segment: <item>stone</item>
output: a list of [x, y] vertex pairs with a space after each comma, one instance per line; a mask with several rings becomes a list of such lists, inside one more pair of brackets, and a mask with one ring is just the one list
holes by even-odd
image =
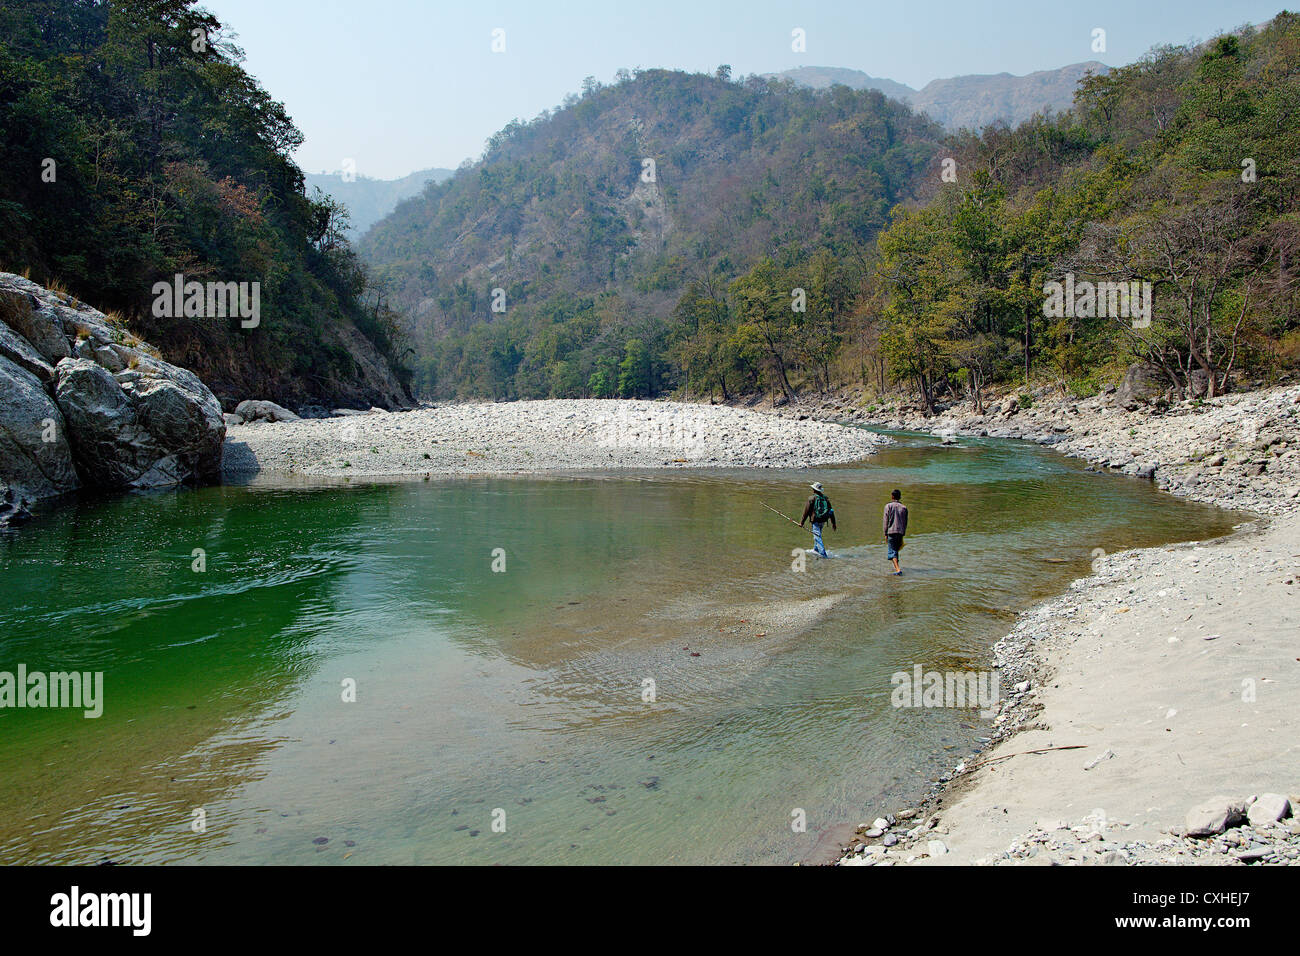
[[1106, 760], [1116, 757], [1113, 751], [1108, 749], [1104, 752], [1085, 764], [1083, 770], [1088, 771], [1093, 770], [1101, 763]]
[[1254, 826], [1268, 825], [1279, 822], [1291, 814], [1292, 810], [1289, 800], [1286, 796], [1273, 793], [1265, 793], [1258, 797], [1250, 806], [1247, 812], [1247, 818], [1250, 824]]
[[140, 422], [159, 446], [170, 455], [189, 460], [188, 468], [200, 480], [216, 478], [225, 431], [225, 424], [214, 397], [190, 392], [180, 383], [168, 378], [149, 376], [123, 386], [134, 405]]
[[104, 345], [94, 348], [94, 360], [108, 371], [115, 373], [126, 370], [126, 365], [116, 348], [110, 345]]
[[72, 354], [62, 321], [52, 309], [42, 303], [33, 293], [42, 290], [32, 282], [7, 274], [0, 274], [0, 320], [24, 339], [51, 367]]
[[152, 462], [162, 456], [139, 421], [129, 398], [111, 374], [101, 366], [88, 360], [67, 358], [62, 360], [57, 367], [56, 401], [68, 425], [74, 457], [79, 471], [89, 484], [115, 488], [131, 487], [134, 480], [149, 469]]
[[114, 375], [101, 366], [84, 359], [63, 359], [56, 368], [55, 399], [67, 422], [74, 458], [84, 481], [110, 488], [153, 488], [218, 479], [226, 426], [216, 399], [191, 372], [141, 354], [137, 368]]
[[0, 481], [12, 492], [13, 503], [56, 496], [75, 490], [79, 485], [63, 416], [37, 377], [0, 355]]
[[25, 523], [31, 520], [32, 516], [27, 507], [27, 502], [0, 481], [0, 529]]
[[0, 483], [31, 499], [48, 498], [85, 485], [113, 488], [150, 488], [219, 478], [225, 426], [216, 398], [193, 373], [157, 358], [155, 350], [112, 327], [104, 315], [66, 295], [49, 291], [20, 276], [0, 272], [0, 436]]
[[246, 423], [263, 422], [280, 422], [300, 420], [298, 415], [271, 401], [259, 400], [246, 400], [239, 403], [235, 410], [235, 414], [241, 416]]
[[928, 852], [931, 857], [936, 857], [945, 855], [949, 852], [945, 843], [940, 840], [930, 840], [928, 843]]
[[1185, 824], [1186, 835], [1190, 837], [1207, 837], [1223, 833], [1228, 829], [1241, 823], [1246, 817], [1246, 809], [1244, 802], [1224, 796], [1217, 796], [1192, 808], [1186, 815]]
[[5, 324], [0, 321], [0, 355], [35, 376], [45, 387], [54, 381], [54, 367], [31, 346], [28, 341]]
[[1135, 363], [1127, 369], [1123, 379], [1116, 392], [1116, 400], [1123, 405], [1146, 403], [1152, 401], [1164, 391], [1167, 384], [1160, 376], [1158, 370], [1142, 363]]

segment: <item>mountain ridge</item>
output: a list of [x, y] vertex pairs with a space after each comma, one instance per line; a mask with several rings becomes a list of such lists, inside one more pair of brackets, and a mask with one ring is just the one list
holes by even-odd
[[636, 367], [634, 392], [657, 393], [657, 372], [643, 366], [641, 348], [662, 355], [667, 320], [685, 285], [697, 279], [723, 286], [773, 253], [803, 262], [820, 247], [858, 248], [887, 223], [890, 208], [909, 197], [917, 175], [937, 151], [941, 129], [878, 91], [812, 90], [789, 83], [667, 70], [643, 70], [610, 86], [593, 85], [581, 98], [528, 123], [515, 121], [491, 139], [482, 160], [402, 205], [361, 239], [359, 251], [389, 288], [393, 305], [412, 316], [422, 387], [436, 397], [517, 397], [602, 395], [619, 376], [620, 358]]
[[354, 242], [375, 223], [389, 215], [401, 201], [419, 194], [429, 182], [442, 182], [454, 175], [455, 170], [439, 167], [429, 167], [392, 179], [381, 179], [362, 176], [346, 179], [341, 171], [304, 174], [307, 189], [318, 188], [326, 195], [343, 204], [348, 209], [350, 224], [344, 235]]
[[856, 69], [840, 67], [808, 66], [766, 75], [816, 89], [824, 89], [840, 83], [852, 89], [875, 89], [924, 113], [951, 131], [963, 128], [978, 129], [1002, 119], [1012, 127], [1044, 110], [1059, 112], [1070, 107], [1079, 81], [1089, 73], [1104, 75], [1112, 69], [1105, 64], [1094, 60], [1070, 64], [1056, 69], [1036, 71], [1021, 76], [1005, 72], [994, 74], [970, 74], [933, 79], [919, 90], [893, 80], [875, 77]]

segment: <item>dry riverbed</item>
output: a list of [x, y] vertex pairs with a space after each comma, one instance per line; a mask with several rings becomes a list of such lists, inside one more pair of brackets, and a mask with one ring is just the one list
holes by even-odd
[[1008, 398], [982, 416], [963, 405], [937, 417], [864, 411], [840, 399], [777, 411], [924, 431], [959, 441], [962, 435], [1025, 438], [1091, 461], [1096, 468], [1151, 479], [1172, 493], [1259, 515], [1229, 539], [1098, 556], [1091, 576], [1075, 581], [1068, 593], [1025, 612], [993, 652], [1003, 694], [988, 747], [961, 760], [916, 807], [867, 812], [840, 865], [1055, 864], [1300, 864], [1300, 661], [1300, 387], [1292, 386], [1161, 407], [1134, 405], [1108, 393], [1085, 401], [1038, 395], [1027, 410]]
[[233, 425], [228, 429], [223, 468], [228, 478], [296, 475], [314, 477], [479, 475], [608, 469], [731, 467], [806, 467], [868, 458], [886, 439], [858, 429], [817, 421], [784, 421], [769, 415], [731, 407], [642, 401], [556, 400], [424, 407], [405, 412], [367, 414], [325, 419]]

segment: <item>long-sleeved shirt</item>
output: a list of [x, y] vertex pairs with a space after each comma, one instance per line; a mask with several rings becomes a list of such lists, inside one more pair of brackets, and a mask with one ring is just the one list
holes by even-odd
[[883, 517], [884, 532], [886, 535], [893, 534], [906, 534], [908, 514], [907, 508], [899, 501], [891, 500], [885, 507]]
[[[810, 496], [805, 506], [800, 522], [801, 525], [814, 516], [814, 505], [817, 495]], [[832, 508], [827, 518], [833, 529], [837, 530], [833, 508]]]

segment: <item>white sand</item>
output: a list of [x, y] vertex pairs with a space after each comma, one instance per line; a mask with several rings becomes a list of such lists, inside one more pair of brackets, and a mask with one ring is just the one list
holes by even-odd
[[1196, 804], [1220, 793], [1241, 798], [1274, 791], [1300, 798], [1300, 517], [1277, 518], [1263, 534], [1239, 534], [1217, 545], [1136, 551], [1101, 562], [1101, 575], [1079, 582], [1078, 590], [1040, 610], [1078, 609], [1059, 617], [1042, 617], [1035, 636], [1044, 643], [1051, 679], [1027, 694], [1044, 706], [1032, 722], [1047, 729], [1026, 730], [993, 749], [991, 757], [1056, 746], [1083, 745], [1087, 748], [1012, 757], [969, 771], [973, 785], [940, 815], [949, 853], [932, 861], [957, 864], [1000, 857], [1017, 837], [1058, 822], [1092, 831], [1091, 820], [1103, 819], [1102, 838], [1086, 841], [1053, 831], [1058, 847], [1039, 846], [1040, 854], [1064, 862], [1099, 859], [1118, 845], [1147, 844], [1128, 850], [1133, 859], [1182, 861], [1191, 855], [1179, 844], [1156, 847]]

